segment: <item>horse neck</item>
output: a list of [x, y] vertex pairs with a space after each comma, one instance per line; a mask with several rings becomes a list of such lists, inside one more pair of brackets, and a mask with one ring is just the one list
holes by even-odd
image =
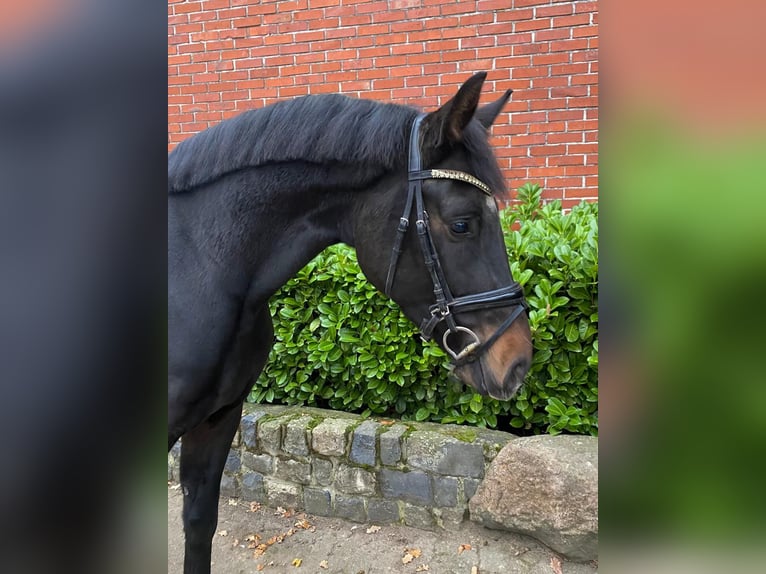
[[216, 184], [219, 189], [200, 190], [200, 197], [207, 195], [214, 199], [218, 214], [216, 225], [226, 237], [219, 243], [223, 252], [223, 267], [234, 270], [240, 280], [248, 279], [248, 300], [265, 301], [301, 268], [326, 247], [341, 242], [353, 245], [354, 219], [367, 194], [359, 185], [360, 169], [330, 168], [299, 163], [282, 164], [245, 170], [224, 179]]

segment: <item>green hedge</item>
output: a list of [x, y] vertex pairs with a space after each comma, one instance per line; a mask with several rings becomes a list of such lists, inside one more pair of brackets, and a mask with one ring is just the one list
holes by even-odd
[[527, 381], [514, 399], [503, 402], [479, 395], [449, 377], [447, 356], [433, 343], [421, 343], [414, 325], [366, 280], [358, 267], [353, 250], [341, 244], [327, 249], [308, 264], [271, 299], [276, 341], [269, 361], [248, 397], [251, 402], [303, 404], [380, 416], [499, 427], [524, 433], [561, 432], [597, 434], [597, 285], [598, 255], [597, 204], [583, 203], [562, 215], [560, 201], [541, 205], [539, 186], [527, 185], [518, 190], [519, 203], [501, 213], [513, 275], [525, 287], [536, 354]]

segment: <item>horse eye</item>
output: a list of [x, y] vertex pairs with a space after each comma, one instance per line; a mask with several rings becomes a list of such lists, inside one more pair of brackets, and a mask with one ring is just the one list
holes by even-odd
[[466, 234], [469, 230], [469, 225], [467, 221], [463, 220], [452, 222], [451, 227], [452, 232], [459, 234]]

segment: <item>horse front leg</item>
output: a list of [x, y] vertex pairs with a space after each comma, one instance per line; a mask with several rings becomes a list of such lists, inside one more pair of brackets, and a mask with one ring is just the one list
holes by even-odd
[[183, 436], [181, 448], [180, 469], [180, 478], [183, 495], [183, 518], [185, 538], [184, 574], [210, 574], [212, 541], [217, 525], [220, 482], [232, 441], [240, 421], [242, 408], [241, 404], [216, 413], [203, 423]]

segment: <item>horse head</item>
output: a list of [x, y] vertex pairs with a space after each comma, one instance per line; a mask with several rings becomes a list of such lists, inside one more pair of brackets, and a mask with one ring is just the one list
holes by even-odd
[[510, 90], [496, 101], [480, 108], [478, 102], [486, 74], [480, 73], [469, 79], [447, 103], [431, 113], [418, 115], [409, 126], [408, 170], [385, 179], [386, 191], [370, 197], [356, 223], [365, 227], [364, 233], [356, 233], [358, 260], [368, 279], [397, 303], [408, 318], [418, 325], [424, 338], [434, 338], [452, 358], [455, 375], [480, 393], [499, 399], [509, 399], [521, 386], [532, 361], [532, 343], [522, 288], [512, 278], [494, 194], [504, 189], [501, 173], [487, 140], [489, 129], [510, 96]]

